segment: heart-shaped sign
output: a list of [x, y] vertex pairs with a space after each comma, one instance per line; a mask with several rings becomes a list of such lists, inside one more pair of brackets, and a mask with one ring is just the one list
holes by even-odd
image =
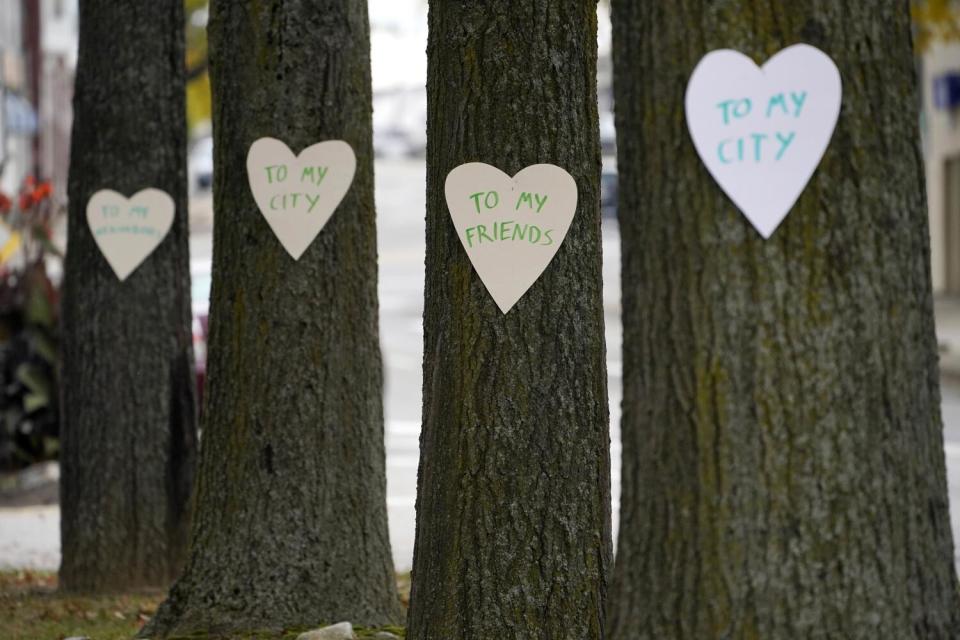
[[247, 158], [247, 168], [250, 187], [258, 207], [284, 248], [297, 261], [330, 218], [350, 188], [356, 169], [356, 157], [350, 145], [343, 141], [328, 141], [314, 144], [295, 156], [286, 144], [274, 138], [260, 138], [250, 147]]
[[781, 50], [760, 68], [748, 57], [734, 50], [717, 50], [706, 55], [695, 68], [686, 91], [686, 116], [690, 133], [698, 153], [713, 177], [764, 238], [769, 238], [791, 209], [811, 178], [829, 144], [839, 116], [842, 94], [840, 73], [831, 58], [815, 47], [799, 44]]
[[578, 194], [576, 182], [568, 172], [554, 165], [540, 164], [527, 167], [512, 178], [495, 167], [482, 163], [468, 163], [455, 168], [446, 178], [445, 195], [451, 217], [461, 242], [481, 280], [502, 312], [506, 314], [540, 276], [553, 258], [566, 236], [576, 211]]
[[86, 211], [88, 224], [97, 245], [119, 279], [123, 281], [155, 250], [170, 230], [174, 219], [175, 205], [173, 199], [165, 192], [151, 187], [138, 192], [128, 199], [120, 193], [108, 189], [97, 191], [88, 202]]

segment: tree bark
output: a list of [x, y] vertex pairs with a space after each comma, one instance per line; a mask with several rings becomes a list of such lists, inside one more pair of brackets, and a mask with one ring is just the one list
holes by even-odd
[[[62, 554], [60, 588], [73, 591], [117, 591], [138, 587], [167, 587], [181, 569], [188, 532], [188, 505], [196, 457], [196, 415], [189, 276], [182, 5], [179, 0], [133, 3], [93, 0], [81, 4], [69, 191], [69, 245], [66, 259], [63, 309], [63, 415], [61, 456]], [[93, 192], [109, 187], [128, 196], [148, 186], [168, 192], [176, 203], [175, 219], [168, 236], [124, 282], [119, 281], [98, 248], [87, 224], [86, 205]]]
[[[373, 190], [372, 107], [367, 8], [362, 0], [243, 2], [221, 0], [212, 2], [209, 29], [215, 153], [213, 286], [211, 297], [209, 381], [190, 557], [184, 574], [144, 634], [151, 637], [207, 632], [231, 632], [311, 626], [345, 619], [364, 626], [392, 623], [401, 619], [386, 521], [381, 362], [378, 335], [377, 260]], [[297, 262], [286, 253], [253, 200], [245, 168], [247, 151], [256, 140], [267, 135], [285, 141], [295, 153], [316, 142], [338, 138], [351, 144], [359, 160], [353, 185], [325, 227]]]
[[[928, 640], [960, 637], [960, 613], [948, 508], [930, 272], [927, 215], [918, 142], [916, 82], [907, 2], [729, 1], [685, 0], [669, 4], [614, 0], [613, 9], [624, 324], [623, 487], [617, 562], [611, 589], [610, 636], [616, 640], [800, 639], [805, 638]], [[782, 47], [799, 42], [811, 43], [835, 59], [844, 81], [843, 108], [831, 145], [799, 202], [770, 240], [765, 242], [715, 184], [695, 152], [683, 118], [686, 82], [699, 59], [714, 48], [735, 48], [762, 63]]]
[[[418, 516], [408, 637], [416, 640], [575, 639], [602, 639], [605, 594], [610, 548], [609, 435], [602, 298], [599, 199], [600, 150], [596, 90], [596, 1], [474, 2], [434, 0], [430, 3], [428, 61], [427, 248], [424, 326], [424, 401], [417, 511]], [[444, 182], [450, 170], [471, 160], [489, 163], [512, 175], [534, 163], [554, 163], [572, 174], [579, 188], [578, 209], [566, 240], [542, 276], [508, 314], [502, 314], [476, 274], [456, 234], [445, 203]]]

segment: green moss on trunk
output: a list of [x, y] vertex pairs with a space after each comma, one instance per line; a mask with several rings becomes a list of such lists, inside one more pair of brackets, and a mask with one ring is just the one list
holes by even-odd
[[[430, 2], [428, 61], [427, 251], [424, 327], [424, 403], [418, 495], [418, 519], [408, 637], [418, 640], [554, 639], [585, 640], [603, 638], [603, 611], [610, 549], [609, 440], [602, 299], [599, 200], [600, 155], [596, 91], [596, 2], [548, 0], [527, 3], [498, 2]], [[555, 163], [570, 172], [579, 187], [579, 207], [565, 242], [546, 271], [507, 315], [501, 313], [472, 268], [449, 217], [442, 187], [449, 171], [470, 160], [489, 163], [512, 175], [533, 163]]]
[[[183, 565], [188, 527], [188, 506], [196, 454], [195, 387], [191, 331], [186, 180], [182, 1], [159, 0], [149, 3], [83, 2], [80, 8], [79, 56], [75, 88], [69, 191], [69, 233], [63, 304], [63, 415], [61, 456], [62, 552], [60, 588], [72, 591], [117, 591], [131, 588], [168, 586]], [[86, 204], [93, 193], [107, 187], [128, 196], [147, 187], [161, 188], [174, 198], [177, 213], [168, 236], [124, 282], [119, 281], [98, 248], [87, 223]]]
[[[157, 637], [201, 631], [232, 632], [312, 626], [323, 620], [347, 620], [369, 626], [398, 622], [402, 617], [395, 588], [386, 519], [381, 360], [379, 348], [368, 17], [362, 0], [328, 0], [306, 3], [213, 1], [209, 29], [214, 117], [215, 167], [215, 221], [208, 392], [191, 553], [186, 570], [146, 633]], [[315, 142], [342, 139], [355, 149], [358, 165], [353, 185], [329, 222], [297, 262], [285, 252], [253, 200], [246, 175], [245, 158], [252, 143], [265, 135], [281, 139], [296, 153]]]
[[[918, 142], [916, 85], [907, 2], [761, 2], [754, 0], [682, 0], [668, 4], [613, 0], [614, 41], [623, 269], [624, 347], [623, 487], [618, 554], [611, 590], [610, 634], [616, 640], [806, 639], [811, 638], [918, 640], [960, 638], [960, 614], [948, 509], [929, 265], [927, 217]], [[782, 48], [799, 41], [819, 47], [836, 61], [844, 81], [843, 109], [831, 146], [799, 202], [770, 240], [763, 240], [711, 179], [691, 143], [684, 118], [684, 86], [699, 58], [715, 48], [735, 48], [761, 62]]]

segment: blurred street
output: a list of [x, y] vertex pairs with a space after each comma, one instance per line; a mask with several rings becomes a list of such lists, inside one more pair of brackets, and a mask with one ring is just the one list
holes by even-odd
[[[379, 215], [381, 340], [383, 346], [386, 381], [385, 407], [389, 522], [395, 562], [402, 571], [411, 568], [415, 526], [415, 502], [420, 420], [422, 348], [422, 312], [424, 265], [425, 166], [422, 159], [380, 159], [376, 166], [376, 197]], [[59, 508], [53, 504], [0, 508], [0, 568], [31, 567], [55, 570], [59, 563]], [[619, 310], [619, 236], [615, 220], [606, 216], [603, 221], [604, 289], [610, 398], [613, 507], [615, 531], [618, 508], [620, 477], [621, 324]], [[960, 376], [947, 376], [943, 388], [943, 412], [954, 532], [960, 531]], [[212, 246], [209, 213], [209, 195], [202, 195], [193, 201], [196, 211], [191, 246], [195, 275], [208, 269]], [[944, 313], [951, 325], [940, 328], [941, 340], [946, 343], [960, 342], [960, 310], [954, 323], [951, 313]], [[203, 291], [205, 284], [198, 281], [194, 289]]]
[[[422, 308], [424, 269], [425, 162], [427, 5], [420, 0], [370, 0], [370, 12], [374, 134], [379, 246], [381, 333], [385, 370], [385, 405], [389, 519], [395, 560], [399, 569], [408, 569], [412, 563], [420, 419], [422, 348]], [[0, 486], [0, 568], [25, 567], [56, 569], [59, 564], [59, 512], [56, 502], [56, 463], [36, 467], [30, 481], [37, 486], [15, 500], [3, 500], [4, 487]], [[213, 159], [210, 123], [199, 116], [191, 128], [188, 164], [191, 218], [190, 257], [194, 304], [194, 345], [202, 377], [205, 348], [203, 336], [210, 282], [213, 211], [211, 194]], [[619, 488], [620, 329], [619, 312], [619, 242], [614, 219], [604, 220], [604, 280], [614, 468], [613, 485], [615, 499]], [[606, 154], [613, 151], [615, 134], [612, 109], [611, 31], [607, 5], [598, 5], [598, 91], [601, 143]], [[72, 75], [77, 41], [76, 3], [71, 1], [64, 16], [48, 16], [50, 46], [66, 58], [65, 67]], [[202, 8], [191, 15], [187, 40], [197, 44], [206, 24], [208, 13]], [[58, 144], [66, 145], [70, 128], [70, 115], [54, 108], [62, 134]], [[66, 185], [66, 164], [50, 172], [56, 186]], [[54, 231], [59, 246], [65, 246], [65, 220]], [[13, 164], [29, 165], [26, 145]], [[6, 171], [7, 191], [15, 189], [14, 171]], [[604, 174], [604, 189], [617, 181], [614, 173]], [[60, 83], [66, 88], [73, 87], [71, 79]], [[59, 102], [69, 102], [69, 92]]]

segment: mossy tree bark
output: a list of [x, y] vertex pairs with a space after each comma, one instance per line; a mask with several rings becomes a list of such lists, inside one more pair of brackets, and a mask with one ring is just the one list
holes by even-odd
[[[144, 634], [154, 638], [198, 632], [227, 632], [311, 626], [342, 619], [369, 626], [399, 621], [400, 615], [386, 521], [381, 362], [378, 335], [377, 260], [373, 190], [372, 107], [367, 7], [362, 0], [244, 2], [221, 0], [212, 2], [209, 30], [215, 149], [213, 286], [211, 297], [209, 381], [190, 555], [186, 569]], [[359, 163], [353, 185], [326, 226], [297, 262], [286, 253], [253, 200], [245, 169], [247, 151], [256, 140], [267, 135], [285, 141], [295, 153], [316, 142], [343, 139], [354, 148]]]
[[[613, 0], [614, 48], [623, 266], [624, 352], [623, 488], [618, 553], [611, 591], [611, 637], [617, 640], [801, 639], [806, 638], [924, 640], [960, 637], [960, 615], [947, 498], [929, 260], [929, 242], [916, 110], [916, 87], [907, 2], [783, 2], [683, 0], [669, 4]], [[764, 241], [714, 183], [691, 144], [684, 117], [684, 86], [700, 57], [716, 48], [735, 48], [762, 62], [783, 47], [799, 41], [819, 47], [836, 61], [844, 81], [843, 109], [830, 149], [797, 205], [769, 241]]]
[[[603, 616], [610, 547], [609, 440], [601, 277], [599, 194], [600, 153], [596, 90], [596, 1], [470, 2], [430, 2], [428, 60], [427, 245], [424, 329], [424, 401], [417, 511], [418, 515], [408, 636], [416, 640], [559, 639], [602, 639]], [[450, 220], [444, 194], [445, 176], [458, 165], [474, 160], [489, 163], [512, 175], [534, 163], [554, 163], [570, 172], [579, 187], [579, 206], [568, 235], [543, 275], [508, 314], [502, 314], [475, 273]]]
[[[134, 3], [92, 0], [80, 6], [79, 58], [76, 77], [69, 191], [69, 243], [66, 260], [63, 306], [63, 414], [61, 464], [62, 545], [61, 588], [73, 591], [116, 591], [141, 587], [167, 587], [179, 572], [186, 549], [189, 500], [196, 454], [196, 419], [189, 276], [182, 4], [180, 0]], [[172, 230], [154, 252], [124, 282], [119, 281], [98, 248], [87, 224], [86, 205], [93, 192], [107, 188], [129, 195], [152, 186], [171, 194], [177, 207]]]

